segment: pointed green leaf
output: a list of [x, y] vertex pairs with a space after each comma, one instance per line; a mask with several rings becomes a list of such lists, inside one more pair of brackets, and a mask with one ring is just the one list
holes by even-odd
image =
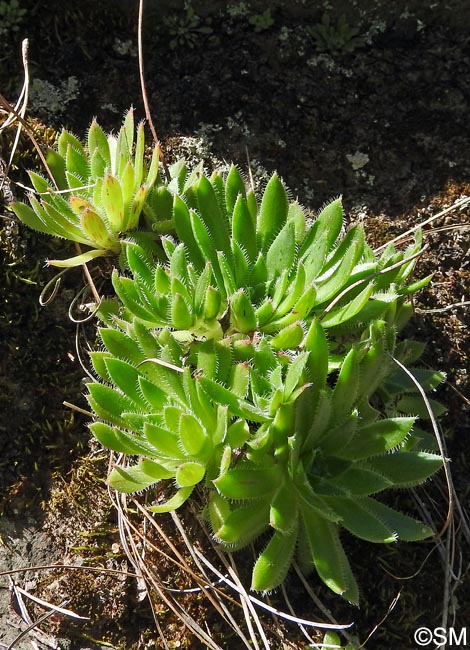
[[68, 188], [67, 181], [65, 171], [66, 171], [65, 156], [64, 157], [52, 149], [49, 149], [46, 156], [46, 160], [48, 168], [52, 175], [56, 185], [59, 190], [64, 190]]
[[346, 356], [341, 367], [332, 396], [332, 405], [333, 409], [332, 416], [332, 424], [338, 424], [350, 414], [356, 399], [360, 377], [359, 370], [359, 352], [353, 347]]
[[105, 362], [110, 377], [114, 383], [123, 393], [127, 397], [133, 400], [138, 405], [145, 409], [145, 403], [143, 400], [138, 388], [138, 381], [139, 373], [134, 366], [120, 359], [112, 358], [108, 358]]
[[105, 159], [100, 155], [99, 151], [95, 151], [91, 157], [90, 168], [90, 173], [91, 179], [103, 178], [105, 174], [107, 169], [107, 165]]
[[321, 323], [324, 328], [329, 328], [339, 326], [353, 318], [366, 306], [374, 289], [374, 283], [370, 283], [350, 302], [345, 305], [344, 306], [332, 311], [322, 318]]
[[310, 353], [307, 361], [307, 365], [309, 373], [309, 379], [316, 390], [320, 390], [325, 385], [327, 378], [329, 369], [328, 364], [329, 352], [328, 343], [324, 329], [318, 320], [314, 318], [311, 324], [308, 332], [304, 340], [303, 347]]
[[247, 204], [246, 198], [240, 195], [237, 199], [233, 210], [232, 223], [232, 231], [234, 240], [238, 243], [241, 248], [246, 252], [251, 263], [254, 263], [257, 255], [256, 234], [254, 223]]
[[242, 289], [233, 294], [230, 301], [230, 314], [233, 327], [240, 332], [245, 333], [250, 333], [256, 330], [257, 324], [257, 320], [254, 308], [246, 292]]
[[[304, 331], [300, 322], [296, 322], [286, 326], [277, 333], [273, 338], [271, 342], [271, 345], [274, 350], [284, 350], [293, 349], [299, 346], [304, 337]], [[269, 330], [273, 329], [270, 325]]]
[[[425, 403], [421, 396], [409, 395], [405, 395], [397, 402], [396, 409], [402, 413], [413, 414], [425, 420], [430, 420], [430, 415]], [[428, 401], [435, 417], [439, 417], [447, 411], [446, 407], [439, 402], [428, 398]]]
[[102, 203], [111, 228], [114, 233], [118, 233], [123, 229], [124, 215], [124, 207], [121, 186], [118, 180], [109, 174], [105, 178], [102, 187]]
[[381, 474], [360, 467], [352, 466], [342, 473], [327, 480], [328, 484], [345, 492], [346, 496], [367, 496], [381, 491], [389, 487], [393, 487], [393, 483]]
[[123, 420], [120, 415], [124, 412], [136, 410], [133, 401], [127, 397], [121, 394], [112, 388], [98, 383], [90, 383], [87, 387], [89, 391], [87, 398], [90, 404], [100, 418], [118, 425], [122, 424]]
[[104, 162], [106, 167], [109, 169], [111, 165], [109, 146], [107, 138], [104, 132], [94, 119], [88, 131], [88, 146], [90, 157], [93, 158], [94, 154], [98, 153], [101, 158]]
[[306, 379], [304, 376], [304, 371], [307, 365], [310, 352], [306, 351], [297, 355], [289, 366], [286, 375], [284, 385], [284, 394], [287, 400], [297, 387], [306, 383]]
[[86, 157], [71, 145], [68, 145], [66, 155], [66, 168], [68, 172], [72, 173], [82, 180], [82, 185], [86, 183], [89, 175], [89, 169]]
[[280, 273], [276, 278], [272, 278], [268, 284], [268, 292], [272, 297], [273, 308], [277, 311], [278, 308], [281, 301], [285, 298], [287, 289], [289, 284], [289, 280], [290, 268], [282, 269]]
[[327, 502], [341, 516], [341, 525], [359, 538], [376, 543], [387, 543], [394, 542], [399, 537], [405, 541], [417, 541], [429, 537], [432, 533], [428, 527], [412, 518], [390, 508], [370, 497], [358, 497], [354, 499], [339, 497], [324, 497]]
[[190, 212], [190, 220], [192, 229], [196, 243], [202, 257], [205, 262], [210, 261], [212, 264], [214, 274], [217, 279], [218, 288], [222, 290], [224, 286], [223, 278], [220, 271], [217, 253], [214, 242], [209, 233], [203, 221], [192, 209]]
[[177, 434], [163, 427], [153, 424], [147, 422], [144, 426], [144, 434], [148, 441], [159, 454], [168, 458], [179, 459], [183, 459], [184, 455], [180, 447]]
[[304, 433], [305, 438], [304, 445], [304, 449], [307, 451], [313, 449], [321, 439], [325, 433], [332, 416], [332, 405], [331, 392], [321, 388], [318, 398], [318, 401], [312, 422], [308, 432]]
[[260, 246], [265, 252], [273, 240], [286, 223], [289, 208], [287, 194], [283, 184], [278, 175], [274, 173], [267, 185], [263, 195], [257, 221], [257, 234]]
[[[134, 434], [131, 434], [116, 427], [112, 427], [102, 422], [95, 422], [88, 426], [93, 434], [105, 448], [121, 453], [139, 455], [155, 456], [155, 450], [146, 440], [141, 438]], [[171, 474], [167, 476], [162, 475], [162, 478], [169, 478]]]
[[273, 528], [286, 534], [292, 532], [298, 522], [298, 508], [296, 492], [291, 482], [286, 482], [279, 487], [271, 502], [269, 523]]
[[290, 270], [294, 261], [296, 251], [295, 230], [295, 225], [292, 221], [288, 221], [280, 231], [270, 245], [266, 257], [266, 262], [269, 279], [275, 279], [284, 270]]
[[[356, 408], [347, 417], [346, 419], [340, 419], [338, 426], [329, 427], [322, 437], [317, 443], [325, 456], [336, 456], [336, 453], [343, 447], [349, 445], [357, 429], [359, 421], [359, 414]], [[335, 416], [334, 411], [333, 413], [333, 419]]]
[[300, 245], [303, 239], [305, 234], [306, 222], [306, 217], [303, 209], [301, 205], [296, 201], [289, 204], [288, 220], [294, 222], [295, 232], [295, 236], [296, 244]]
[[164, 513], [173, 511], [179, 508], [184, 504], [191, 494], [194, 488], [193, 486], [186, 486], [188, 487], [183, 487], [176, 492], [174, 496], [167, 500], [165, 503], [153, 506], [149, 506], [148, 508], [151, 512], [160, 513]]
[[230, 513], [230, 504], [226, 499], [213, 490], [209, 494], [208, 515], [209, 513], [210, 522], [213, 532], [217, 531], [218, 529], [222, 527], [224, 521], [226, 520]]
[[[234, 210], [239, 198], [244, 198], [246, 195], [245, 184], [237, 168], [233, 165], [232, 165], [226, 179], [225, 186], [225, 201], [228, 214], [231, 215]], [[235, 233], [234, 236], [236, 240]]]
[[278, 466], [274, 466], [265, 468], [252, 465], [250, 467], [240, 466], [236, 467], [214, 481], [213, 482], [220, 493], [224, 496], [231, 499], [254, 499], [274, 493], [282, 480], [282, 469]]
[[179, 435], [181, 443], [186, 453], [192, 456], [197, 456], [202, 451], [208, 440], [208, 435], [198, 420], [190, 414], [182, 414], [179, 424]]
[[348, 249], [338, 265], [332, 272], [330, 271], [327, 276], [316, 282], [317, 290], [317, 305], [321, 304], [329, 300], [341, 291], [350, 278], [354, 266], [358, 248], [357, 244], [353, 243]]
[[232, 449], [238, 448], [243, 446], [250, 436], [250, 432], [248, 424], [245, 420], [239, 419], [234, 422], [228, 427], [226, 436], [226, 440]]
[[334, 592], [340, 594], [353, 604], [357, 604], [359, 599], [358, 587], [346, 555], [340, 541], [336, 525], [327, 521], [310, 508], [303, 506], [302, 511], [302, 519], [304, 530], [304, 540], [308, 547], [318, 574], [325, 584]]
[[396, 487], [412, 487], [424, 481], [442, 467], [443, 463], [442, 459], [439, 455], [423, 452], [408, 452], [401, 451], [394, 453], [389, 453], [384, 455], [371, 458], [364, 463], [364, 466], [372, 470], [381, 474], [390, 481]]
[[232, 544], [239, 548], [245, 546], [258, 536], [268, 527], [269, 515], [269, 500], [260, 498], [247, 506], [235, 508], [225, 519], [222, 526], [214, 532], [216, 538], [229, 545], [233, 548]]
[[419, 521], [411, 517], [393, 509], [371, 498], [366, 497], [360, 500], [362, 505], [366, 505], [367, 509], [390, 528], [394, 530], [399, 539], [405, 541], [419, 541], [430, 537], [434, 534], [431, 528]]
[[97, 247], [101, 249], [106, 249], [118, 253], [121, 247], [120, 243], [108, 231], [104, 222], [97, 213], [89, 209], [85, 209], [81, 217], [81, 226], [84, 232], [89, 239], [94, 242]]
[[71, 133], [63, 129], [58, 139], [58, 151], [61, 156], [65, 159], [67, 152], [68, 148], [71, 147], [75, 149], [82, 157], [85, 157], [85, 152], [82, 143]]
[[43, 222], [36, 214], [31, 207], [21, 202], [13, 202], [10, 206], [13, 211], [20, 220], [26, 225], [34, 230], [47, 234], [55, 236], [58, 234], [52, 224], [50, 225]]
[[244, 399], [246, 396], [248, 391], [250, 375], [250, 371], [249, 364], [245, 362], [236, 364], [231, 367], [230, 376], [228, 383], [228, 387], [233, 394], [240, 398]]
[[160, 147], [158, 144], [153, 147], [152, 156], [145, 184], [146, 189], [148, 190], [153, 187], [156, 181], [158, 176], [158, 172], [160, 155]]
[[234, 273], [231, 266], [229, 261], [226, 257], [221, 251], [217, 251], [217, 257], [221, 274], [223, 279], [223, 286], [224, 286], [226, 295], [229, 296], [235, 292], [237, 287]]
[[296, 266], [296, 272], [294, 280], [290, 282], [288, 289], [283, 292], [276, 311], [278, 316], [283, 316], [292, 310], [306, 289], [306, 275], [305, 268], [302, 262], [299, 262]]
[[173, 214], [176, 232], [180, 241], [184, 243], [188, 251], [188, 256], [190, 261], [196, 269], [201, 271], [205, 265], [204, 255], [202, 253], [196, 240], [191, 223], [190, 214], [188, 208], [182, 199], [178, 195], [174, 195]]
[[168, 399], [168, 397], [164, 391], [153, 383], [144, 377], [140, 376], [138, 378], [138, 384], [141, 392], [151, 408], [157, 412], [162, 410]]
[[196, 485], [203, 479], [206, 471], [206, 467], [200, 463], [192, 461], [189, 461], [178, 466], [175, 477], [177, 485], [182, 488]]
[[341, 518], [341, 525], [355, 535], [361, 539], [376, 543], [390, 543], [396, 541], [396, 536], [395, 531], [373, 513], [368, 506], [373, 500], [367, 497], [360, 498], [336, 497], [330, 497], [324, 496], [325, 499], [328, 503], [338, 514]]
[[107, 250], [92, 250], [77, 256], [63, 260], [47, 260], [48, 264], [52, 266], [63, 268], [69, 268], [79, 266], [87, 263], [90, 261], [99, 257], [106, 256], [110, 252]]
[[215, 249], [224, 253], [227, 259], [231, 260], [231, 253], [228, 226], [227, 222], [220, 209], [215, 191], [210, 181], [202, 174], [197, 185], [197, 200], [200, 215], [214, 244]]
[[314, 223], [306, 233], [299, 251], [299, 257], [305, 265], [308, 283], [312, 281], [322, 269], [326, 256], [331, 249], [341, 230], [343, 222], [343, 216], [341, 199], [336, 199], [324, 208]]
[[171, 306], [171, 320], [174, 328], [181, 330], [187, 330], [193, 325], [194, 319], [191, 309], [182, 294], [176, 293], [173, 298]]
[[144, 360], [144, 355], [135, 341], [123, 332], [109, 328], [100, 328], [99, 330], [100, 336], [106, 348], [110, 353], [119, 358], [132, 363], [138, 363]]
[[108, 483], [110, 487], [120, 492], [127, 493], [133, 493], [145, 489], [158, 482], [159, 479], [146, 473], [139, 465], [124, 468], [120, 467], [115, 467], [112, 471], [108, 479]]
[[28, 174], [35, 190], [39, 194], [47, 194], [54, 191], [45, 178], [39, 174], [32, 171], [28, 170]]
[[236, 416], [255, 422], [268, 422], [270, 418], [263, 413], [260, 409], [246, 401], [240, 399], [229, 390], [216, 382], [202, 377], [200, 382], [205, 392], [216, 402], [229, 406], [231, 413]]
[[256, 562], [253, 570], [251, 586], [251, 590], [264, 591], [269, 591], [274, 589], [284, 581], [291, 564], [296, 546], [297, 536], [294, 532], [287, 534], [279, 531], [275, 531], [270, 541]]
[[369, 457], [383, 454], [402, 444], [411, 430], [415, 422], [415, 418], [405, 417], [397, 417], [375, 421], [359, 428], [357, 432], [348, 444], [336, 450], [333, 454], [337, 457], [353, 461], [370, 458]]

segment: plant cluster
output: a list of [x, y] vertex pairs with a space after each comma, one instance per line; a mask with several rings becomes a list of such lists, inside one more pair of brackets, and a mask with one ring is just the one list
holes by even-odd
[[325, 52], [333, 54], [338, 53], [344, 54], [353, 52], [365, 46], [366, 38], [360, 31], [359, 27], [352, 27], [345, 16], [341, 15], [336, 21], [332, 21], [330, 14], [324, 13], [319, 23], [306, 27], [307, 34], [313, 39], [316, 48], [318, 52]]
[[212, 19], [207, 19], [207, 24], [202, 24], [201, 18], [195, 12], [190, 3], [186, 3], [184, 12], [172, 14], [168, 15], [163, 21], [170, 37], [169, 46], [173, 50], [179, 47], [186, 47], [192, 49], [195, 47], [199, 38], [204, 35], [209, 36], [213, 34], [213, 30], [210, 24]]
[[272, 15], [271, 8], [268, 7], [264, 12], [256, 14], [249, 16], [248, 21], [250, 25], [254, 28], [255, 33], [259, 33], [266, 30], [270, 29], [274, 24], [274, 19]]
[[18, 32], [24, 17], [27, 11], [24, 7], [22, 9], [18, 0], [0, 0], [0, 35], [4, 38], [8, 38], [12, 32]]
[[[392, 360], [414, 367], [424, 348], [416, 341], [396, 337], [413, 312], [408, 297], [431, 279], [409, 282], [421, 244], [420, 236], [403, 252], [389, 245], [379, 258], [367, 244], [360, 224], [345, 230], [341, 200], [336, 198], [312, 221], [296, 201], [292, 201], [277, 173], [272, 176], [260, 198], [247, 186], [236, 167], [207, 176], [201, 165], [190, 171], [183, 160], [163, 170], [155, 147], [149, 166], [144, 160], [143, 125], [135, 132], [131, 111], [117, 137], [106, 136], [95, 121], [90, 128], [86, 147], [65, 130], [48, 158], [53, 184], [32, 171], [29, 176], [40, 199], [30, 195], [31, 207], [17, 202], [11, 207], [23, 222], [40, 231], [86, 245], [90, 250], [53, 265], [72, 266], [104, 256], [115, 256], [112, 282], [116, 296], [96, 305], [103, 326], [98, 329], [102, 346], [90, 355], [97, 380], [88, 384], [88, 401], [96, 417], [90, 429], [104, 447], [136, 459], [114, 466], [108, 481], [118, 491], [135, 492], [155, 486], [152, 513], [173, 511], [197, 494], [216, 539], [229, 551], [240, 549], [262, 535], [267, 542], [252, 570], [252, 589], [268, 592], [283, 582], [294, 559], [305, 574], [314, 570], [329, 588], [357, 604], [360, 592], [339, 537], [342, 528], [362, 539], [379, 543], [420, 540], [433, 534], [431, 528], [381, 502], [380, 496], [385, 490], [415, 486], [428, 478], [443, 465], [427, 434], [415, 425], [423, 410], [414, 384]], [[433, 390], [444, 378], [440, 372], [415, 368], [412, 373], [426, 390]]]

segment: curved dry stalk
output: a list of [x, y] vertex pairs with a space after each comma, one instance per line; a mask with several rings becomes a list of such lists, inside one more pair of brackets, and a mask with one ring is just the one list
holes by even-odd
[[229, 574], [236, 585], [240, 598], [246, 623], [251, 637], [254, 641], [255, 649], [259, 650], [259, 646], [257, 642], [257, 638], [253, 627], [252, 620], [254, 621], [258, 630], [261, 640], [263, 643], [265, 650], [270, 650], [270, 646], [263, 629], [263, 626], [255, 609], [252, 602], [249, 597], [240, 580], [237, 572], [235, 568], [235, 564], [233, 556], [230, 556], [230, 560], [231, 566], [228, 567]]
[[295, 572], [302, 583], [308, 595], [326, 618], [332, 622], [328, 624], [321, 624], [309, 622], [304, 620], [298, 619], [302, 624], [317, 627], [320, 629], [333, 630], [337, 630], [341, 631], [347, 640], [353, 642], [352, 637], [347, 632], [354, 624], [354, 622], [347, 624], [339, 624], [334, 617], [328, 607], [324, 605], [315, 593], [295, 561], [293, 565]]
[[47, 602], [31, 594], [27, 591], [15, 585], [15, 591], [26, 597], [32, 601], [46, 608], [51, 609], [55, 612], [74, 618], [81, 620], [90, 620], [90, 617], [82, 616], [77, 614], [71, 610], [63, 608], [63, 605], [67, 604], [67, 600], [61, 605], [57, 606]]
[[[248, 595], [250, 601], [265, 610], [289, 622], [326, 630], [340, 630], [342, 631], [351, 627], [354, 623], [344, 624], [340, 624], [336, 622], [326, 623], [300, 618], [296, 616], [292, 616], [273, 607], [253, 596]], [[219, 572], [214, 565], [210, 563], [204, 555], [199, 550], [195, 549], [197, 555], [213, 572], [220, 579], [233, 590], [238, 591], [237, 584]], [[312, 600], [318, 605], [318, 600], [309, 586], [309, 596], [313, 596]], [[332, 620], [331, 616], [328, 612], [327, 617]], [[305, 581], [303, 586], [307, 587], [308, 585]], [[323, 614], [329, 610], [324, 609]]]
[[[55, 614], [55, 610], [50, 610], [52, 611], [47, 612], [38, 619], [30, 624], [7, 646], [3, 644], [1, 645], [8, 650], [13, 650], [18, 642], [31, 632], [33, 630], [46, 620]], [[67, 601], [64, 601], [60, 604], [62, 605], [67, 603]]]
[[0, 104], [6, 112], [14, 116], [25, 130], [34, 146], [43, 165], [56, 189], [58, 189], [56, 183], [48, 165], [45, 157], [35, 137], [31, 128], [20, 114], [6, 99], [1, 93], [0, 96]]
[[[295, 611], [292, 605], [288, 596], [287, 591], [284, 584], [281, 585], [281, 590], [288, 609], [291, 615], [295, 617]], [[308, 633], [305, 626], [299, 623], [299, 629], [306, 639], [313, 647], [317, 647], [314, 640]]]
[[426, 244], [421, 250], [411, 256], [385, 268], [373, 273], [369, 276], [362, 278], [359, 280], [348, 286], [333, 299], [324, 310], [320, 316], [320, 320], [332, 310], [347, 294], [363, 284], [370, 282], [376, 278], [404, 265], [421, 256], [430, 246]]
[[386, 612], [382, 618], [372, 629], [365, 640], [358, 648], [358, 650], [365, 648], [365, 645], [377, 630], [382, 626], [385, 621], [389, 616], [397, 604], [401, 595], [401, 589], [390, 603]]
[[142, 100], [143, 100], [146, 117], [157, 149], [160, 160], [161, 161], [167, 176], [169, 179], [169, 174], [160, 141], [157, 134], [151, 115], [145, 81], [143, 47], [142, 33], [143, 29], [143, 22], [144, 0], [139, 0], [138, 29], [138, 50], [139, 72], [140, 79]]
[[179, 367], [175, 365], [165, 361], [158, 358], [147, 358], [142, 361], [135, 366], [139, 368], [142, 364], [150, 362], [163, 366], [176, 372], [182, 373], [184, 372], [183, 368]]
[[87, 316], [82, 319], [76, 319], [72, 314], [72, 312], [77, 303], [82, 297], [88, 287], [84, 286], [82, 290], [78, 292], [71, 302], [69, 306], [68, 312], [68, 316], [71, 322], [80, 325], [84, 324], [91, 321], [95, 316], [98, 312], [104, 299], [104, 296], [100, 297], [98, 302], [94, 304], [93, 308]]
[[450, 586], [453, 573], [453, 569], [455, 554], [454, 511], [454, 503], [456, 495], [449, 466], [449, 462], [446, 456], [445, 444], [440, 432], [429, 401], [423, 389], [420, 384], [409, 370], [394, 357], [389, 355], [392, 359], [408, 376], [412, 380], [419, 392], [424, 402], [429, 415], [441, 456], [443, 460], [445, 476], [447, 484], [448, 504], [448, 512], [444, 523], [440, 531], [436, 536], [439, 540], [447, 531], [444, 547], [444, 577], [443, 600], [441, 623], [442, 629], [447, 629], [450, 599]]
[[35, 565], [0, 571], [0, 576], [9, 576], [34, 571], [63, 570], [90, 571], [90, 572], [101, 573], [112, 575], [123, 575], [127, 577], [137, 577], [136, 573], [115, 569], [111, 569], [104, 567], [96, 567], [84, 565], [56, 564], [49, 564], [47, 565]]
[[[55, 275], [54, 275], [52, 279], [48, 281], [42, 290], [39, 299], [39, 303], [41, 307], [47, 306], [49, 304], [54, 300], [58, 293], [59, 288], [61, 283], [61, 276], [69, 269], [64, 269]], [[54, 286], [49, 296], [48, 294], [50, 288], [54, 283]]]
[[206, 644], [206, 646], [212, 650], [222, 650], [191, 616], [188, 615], [184, 609], [173, 596], [167, 594], [156, 576], [150, 570], [147, 564], [142, 558], [138, 550], [133, 537], [129, 520], [125, 514], [125, 510], [120, 503], [117, 503], [121, 518], [120, 532], [121, 542], [130, 561], [139, 571], [146, 585], [147, 593], [149, 584], [153, 587], [161, 600], [183, 623], [199, 640]]
[[[269, 612], [274, 616], [299, 625], [303, 624], [312, 627], [316, 627], [320, 629], [342, 630], [351, 627], [354, 623], [344, 624], [340, 624], [330, 618], [331, 624], [303, 619], [294, 615], [290, 615], [268, 604], [253, 596], [249, 595], [249, 598], [253, 603]], [[224, 566], [228, 573], [231, 568], [227, 561], [227, 556], [214, 541], [201, 519], [199, 517], [198, 522], [219, 559]], [[212, 572], [233, 589], [235, 587], [227, 577], [219, 573], [211, 563], [196, 549], [194, 549], [196, 553]], [[318, 598], [313, 593], [315, 605], [321, 604]], [[322, 612], [328, 611], [320, 606]], [[298, 570], [294, 562], [294, 567]]]
[[438, 425], [431, 406], [423, 388], [410, 371], [396, 358], [392, 354], [386, 353], [393, 361], [411, 380], [416, 387], [422, 398], [428, 412], [433, 430], [438, 446], [441, 457], [443, 461], [444, 470], [447, 484], [448, 496], [448, 512], [443, 526], [441, 530], [436, 536], [440, 537], [443, 535], [449, 526], [453, 516], [454, 501], [455, 489], [453, 483], [448, 459], [446, 455], [445, 443], [440, 433]]
[[[159, 597], [184, 624], [191, 631], [202, 641], [214, 650], [221, 650], [193, 618], [189, 616], [173, 595], [168, 595], [168, 591], [158, 578], [151, 571], [143, 556], [137, 550], [132, 533], [136, 534], [141, 539], [144, 551], [146, 546], [162, 555], [192, 577], [203, 588], [212, 586], [190, 568], [185, 559], [150, 516], [148, 512], [135, 499], [133, 503], [149, 522], [156, 527], [178, 560], [176, 560], [151, 543], [132, 523], [127, 516], [127, 504], [125, 496], [121, 494], [121, 500], [113, 497], [109, 494], [118, 512], [119, 520], [119, 529], [122, 545], [131, 563], [137, 571], [137, 575], [145, 582], [146, 588], [154, 612], [154, 608], [148, 588], [148, 583], [154, 588]], [[207, 589], [202, 589], [202, 593], [207, 596], [212, 604], [220, 611], [217, 603]]]
[[[0, 132], [4, 129], [12, 126], [17, 119], [17, 114], [23, 120], [25, 116], [28, 102], [29, 86], [28, 49], [29, 43], [27, 38], [22, 41], [22, 59], [24, 71], [24, 80], [22, 89], [19, 97], [14, 107], [14, 113], [6, 109], [8, 116], [0, 128]], [[2, 191], [3, 186], [7, 177], [16, 151], [20, 136], [22, 127], [22, 122], [18, 119], [18, 125], [10, 155], [4, 175], [0, 183], [0, 191]]]
[[385, 248], [391, 244], [401, 243], [407, 236], [413, 234], [417, 230], [430, 223], [459, 208], [462, 208], [470, 203], [470, 197], [464, 197], [454, 202], [452, 206], [443, 210], [437, 214], [421, 222], [420, 223], [382, 245], [376, 248], [374, 251], [376, 253]]
[[[210, 585], [215, 586], [206, 573], [195, 551], [194, 545], [190, 543], [180, 519], [174, 510], [171, 514], [174, 521], [185, 542], [187, 548], [196, 565], [204, 577]], [[220, 605], [224, 612], [228, 622], [236, 632], [241, 640], [244, 642], [247, 648], [251, 647], [243, 632], [239, 627], [226, 605], [223, 598], [221, 598], [219, 590], [214, 589], [214, 593], [217, 598]], [[257, 643], [256, 637], [250, 634], [251, 639], [256, 648]], [[222, 584], [224, 580], [219, 580], [217, 584]]]
[[[171, 513], [176, 530], [184, 543], [183, 550], [175, 545], [148, 510], [136, 499], [132, 499], [132, 506], [142, 519], [138, 527], [133, 523], [125, 495], [109, 494], [118, 512], [119, 528], [122, 546], [139, 579], [143, 581], [152, 607], [155, 594], [183, 623], [186, 627], [211, 649], [222, 650], [211, 636], [210, 630], [205, 632], [178, 600], [178, 595], [183, 595], [190, 590], [184, 589], [178, 590], [163, 584], [161, 578], [154, 569], [148, 557], [148, 551], [155, 552], [173, 564], [198, 586], [190, 591], [198, 590], [208, 600], [210, 605], [232, 629], [237, 636], [240, 645], [259, 650], [269, 650], [279, 645], [272, 645], [268, 638], [268, 634], [273, 634], [281, 640], [285, 637], [277, 623], [274, 629], [263, 621], [256, 610], [261, 609], [283, 621], [322, 629], [344, 630], [348, 625], [331, 624], [301, 619], [294, 614], [280, 611], [248, 593], [240, 581], [233, 556], [228, 556], [217, 549], [201, 520], [192, 512], [194, 519], [201, 527], [223, 565], [225, 575], [212, 564], [205, 553], [192, 543], [187, 533], [187, 528], [176, 513]], [[240, 627], [233, 615], [233, 607], [241, 608], [244, 613], [248, 637]], [[157, 533], [167, 550], [150, 538], [145, 529], [147, 524]], [[188, 561], [194, 563], [195, 568], [189, 565]], [[122, 462], [123, 458], [119, 457], [117, 462]], [[234, 597], [239, 599], [238, 604]]]
[[439, 313], [443, 313], [448, 311], [454, 309], [465, 306], [470, 305], [470, 300], [465, 300], [467, 301], [463, 301], [451, 304], [441, 308], [425, 309], [416, 308], [415, 311], [418, 313], [422, 314]]

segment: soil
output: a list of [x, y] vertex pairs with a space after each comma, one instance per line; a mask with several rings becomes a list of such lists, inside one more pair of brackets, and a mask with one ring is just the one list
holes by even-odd
[[[327, 199], [342, 194], [348, 222], [363, 221], [369, 242], [376, 247], [470, 195], [469, 108], [470, 96], [470, 40], [466, 31], [403, 14], [385, 24], [362, 21], [340, 37], [333, 31], [326, 40], [319, 36], [320, 13], [300, 15], [281, 10], [265, 15], [225, 11], [191, 18], [184, 10], [158, 20], [150, 11], [144, 24], [145, 77], [150, 107], [168, 162], [181, 153], [212, 167], [220, 160], [234, 161], [261, 186], [275, 168], [304, 205], [316, 212]], [[40, 265], [63, 245], [22, 229], [4, 207], [5, 225], [1, 233], [0, 332], [0, 571], [57, 563], [78, 567], [65, 570], [36, 570], [11, 575], [15, 584], [49, 602], [60, 603], [89, 620], [55, 615], [15, 644], [13, 648], [52, 647], [82, 650], [109, 647], [124, 650], [162, 647], [149, 605], [128, 563], [118, 535], [116, 515], [106, 492], [107, 455], [89, 440], [85, 417], [63, 407], [64, 400], [87, 408], [81, 395], [84, 374], [75, 353], [75, 326], [67, 319], [67, 308], [83, 280], [79, 270], [67, 274], [56, 300], [41, 310], [37, 298], [52, 274]], [[93, 115], [107, 129], [116, 129], [131, 103], [144, 118], [138, 71], [136, 13], [89, 1], [67, 6], [52, 0], [46, 12], [35, 1], [25, 1], [27, 12], [7, 36], [8, 48], [0, 64], [0, 91], [13, 102], [21, 86], [20, 38], [28, 36], [31, 78], [30, 122], [41, 142], [50, 142], [63, 125], [83, 138]], [[425, 362], [447, 372], [447, 381], [437, 394], [448, 410], [441, 420], [456, 489], [464, 512], [469, 500], [470, 379], [468, 375], [470, 343], [470, 206], [451, 210], [424, 229], [429, 247], [418, 263], [417, 278], [433, 273], [433, 282], [415, 298], [415, 314], [407, 334], [428, 343]], [[413, 629], [440, 625], [445, 571], [438, 555], [428, 543], [378, 547], [350, 539], [344, 540], [363, 591], [360, 611], [350, 608], [319, 586], [318, 593], [338, 621], [355, 621], [354, 633], [371, 650], [414, 649]], [[469, 550], [457, 535], [459, 581], [451, 596], [449, 618], [457, 631], [470, 620]], [[2, 576], [0, 587], [0, 647], [7, 647], [24, 628], [7, 575]], [[169, 647], [206, 647], [186, 632], [163, 604], [155, 606]], [[438, 479], [419, 492], [439, 527], [447, 512], [442, 480]], [[21, 197], [25, 166], [39, 166], [25, 137], [9, 174], [15, 194]], [[300, 596], [300, 587], [291, 576], [288, 585], [298, 615], [318, 620], [322, 615]], [[150, 552], [164, 581], [184, 584], [171, 563]], [[186, 606], [201, 620], [214, 617], [208, 605], [198, 597], [186, 597]], [[306, 642], [293, 626], [272, 647], [305, 647]], [[240, 646], [221, 626], [217, 640], [230, 650]], [[0, 152], [6, 160], [13, 137], [3, 132]], [[46, 610], [26, 601], [33, 621]], [[85, 565], [104, 567], [109, 574], [79, 569]], [[182, 544], [169, 521], [166, 533]], [[408, 495], [398, 495], [401, 508], [408, 507]], [[401, 595], [393, 610], [387, 611], [398, 591]], [[93, 341], [92, 325], [84, 333]], [[200, 531], [200, 546], [208, 547]]]

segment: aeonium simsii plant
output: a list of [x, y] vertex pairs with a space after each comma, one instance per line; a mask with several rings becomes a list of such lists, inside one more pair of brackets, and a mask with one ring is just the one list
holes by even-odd
[[[101, 349], [90, 354], [98, 381], [88, 384], [88, 399], [96, 418], [90, 429], [104, 446], [132, 458], [113, 468], [108, 483], [117, 490], [130, 493], [164, 484], [149, 509], [165, 513], [181, 506], [197, 492], [215, 537], [226, 550], [237, 550], [261, 536], [265, 546], [253, 568], [252, 589], [269, 591], [282, 583], [294, 558], [305, 573], [315, 570], [326, 585], [352, 602], [358, 602], [358, 588], [340, 539], [341, 528], [370, 542], [414, 541], [433, 535], [429, 527], [381, 502], [380, 494], [389, 489], [415, 486], [430, 477], [443, 463], [426, 434], [414, 425], [422, 410], [414, 385], [393, 362], [393, 356], [406, 364], [417, 362], [423, 349], [415, 341], [397, 341], [397, 334], [411, 315], [409, 296], [430, 280], [408, 283], [421, 247], [420, 235], [403, 253], [389, 245], [379, 258], [367, 244], [360, 224], [345, 230], [340, 199], [328, 204], [313, 221], [297, 202], [290, 201], [282, 180], [274, 173], [260, 197], [247, 187], [236, 167], [207, 176], [200, 166], [190, 172], [182, 160], [159, 175], [155, 154], [148, 173], [144, 201], [139, 203], [140, 231], [132, 233], [135, 198], [128, 203], [124, 227], [114, 234], [121, 253], [111, 281], [117, 296], [99, 305]], [[114, 201], [103, 201], [103, 190], [113, 169], [122, 186], [131, 162], [135, 181], [142, 178], [140, 134], [126, 150], [128, 159], [105, 173], [94, 211], [107, 227], [112, 219]], [[433, 390], [443, 380], [442, 373], [417, 368], [414, 372], [424, 389]], [[63, 157], [65, 167], [77, 164], [74, 154]], [[115, 201], [122, 208], [123, 189]], [[123, 131], [131, 131], [128, 116]]]

